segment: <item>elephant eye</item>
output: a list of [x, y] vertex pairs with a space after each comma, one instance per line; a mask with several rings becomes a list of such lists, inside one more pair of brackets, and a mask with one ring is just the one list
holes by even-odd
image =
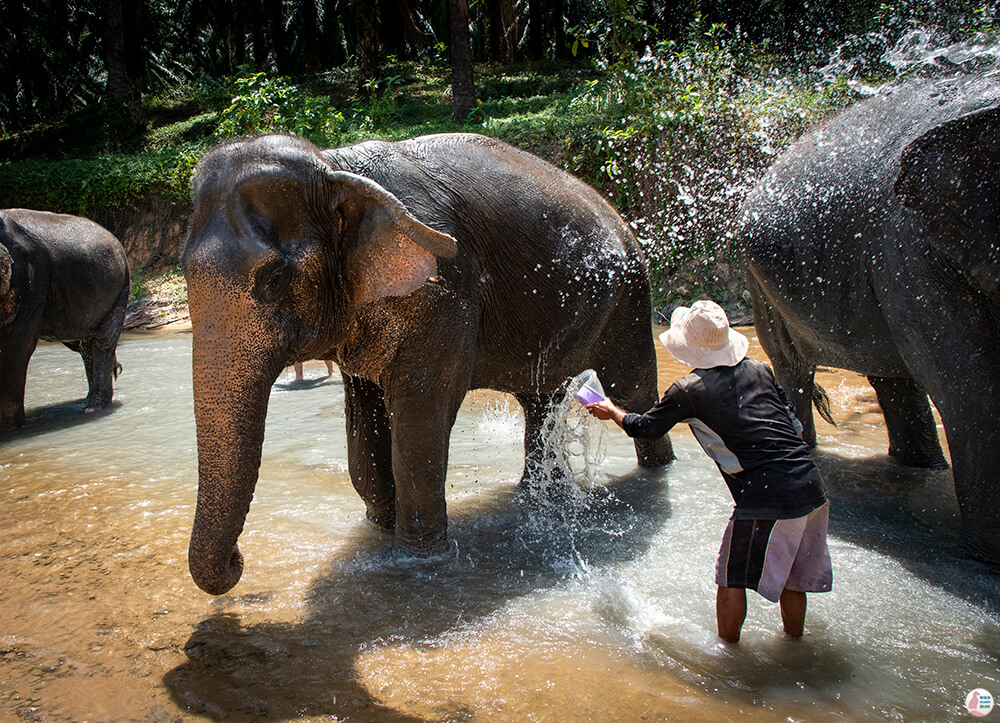
[[287, 294], [292, 279], [293, 267], [281, 260], [269, 271], [263, 273], [257, 289], [257, 295], [263, 303], [273, 303], [279, 301]]

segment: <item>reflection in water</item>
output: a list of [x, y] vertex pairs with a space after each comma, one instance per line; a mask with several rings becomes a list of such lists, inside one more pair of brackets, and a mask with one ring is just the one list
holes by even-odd
[[[567, 424], [555, 428], [572, 454], [561, 462], [574, 485], [552, 484], [520, 491], [522, 421], [516, 404], [493, 392], [473, 392], [459, 415], [451, 445], [448, 482], [451, 552], [429, 563], [399, 562], [388, 554], [391, 538], [370, 528], [347, 475], [342, 384], [307, 366], [307, 384], [294, 384], [290, 370], [273, 388], [260, 482], [241, 541], [248, 564], [234, 592], [214, 599], [197, 590], [187, 573], [186, 552], [197, 481], [187, 333], [126, 336], [118, 349], [123, 372], [112, 412], [90, 418], [79, 413], [82, 370], [78, 356], [57, 345], [41, 345], [29, 367], [27, 428], [0, 438], [0, 489], [4, 522], [0, 530], [0, 711], [41, 720], [186, 720], [205, 715], [220, 720], [662, 720], [947, 719], [962, 716], [964, 696], [974, 687], [1000, 692], [1000, 579], [956, 554], [957, 518], [950, 473], [905, 470], [885, 458], [886, 439], [873, 394], [860, 376], [828, 370], [816, 375], [832, 397], [838, 428], [817, 421], [821, 444], [817, 456], [833, 497], [830, 546], [835, 568], [835, 591], [811, 596], [805, 642], [792, 644], [779, 637], [776, 609], [753, 595], [741, 646], [721, 646], [714, 634], [713, 561], [731, 504], [718, 472], [685, 429], [674, 434], [678, 462], [656, 473], [637, 471], [631, 442], [566, 405]], [[660, 389], [687, 371], [663, 358]]]

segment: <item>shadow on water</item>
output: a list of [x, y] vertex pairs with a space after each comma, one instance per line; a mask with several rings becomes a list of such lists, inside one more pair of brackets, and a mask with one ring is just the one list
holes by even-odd
[[865, 458], [846, 458], [832, 453], [815, 453], [831, 499], [830, 533], [838, 538], [895, 560], [914, 575], [976, 606], [983, 606], [994, 614], [1000, 614], [1000, 574], [965, 555], [958, 544], [958, 511], [953, 489], [951, 470], [933, 471], [904, 467], [884, 455]]
[[108, 408], [87, 413], [85, 412], [86, 398], [71, 402], [64, 402], [31, 408], [26, 411], [24, 426], [11, 430], [0, 430], [0, 447], [37, 436], [68, 430], [86, 422], [91, 422], [109, 415], [122, 406], [120, 401], [114, 400]]
[[[665, 471], [638, 471], [597, 488], [572, 490], [569, 502], [529, 491], [509, 489], [459, 502], [449, 508], [450, 553], [432, 562], [399, 561], [388, 554], [389, 536], [364, 526], [309, 587], [306, 616], [300, 621], [245, 624], [240, 615], [222, 611], [202, 621], [184, 648], [189, 660], [164, 676], [166, 685], [180, 706], [226, 720], [287, 720], [309, 715], [356, 716], [387, 721], [421, 720], [381, 706], [359, 680], [355, 665], [366, 651], [390, 644], [426, 648], [441, 646], [443, 637], [461, 636], [512, 601], [568, 583], [587, 570], [630, 561], [644, 553], [670, 515]], [[219, 599], [220, 609], [233, 602], [232, 595]]]
[[335, 383], [340, 382], [339, 378], [331, 376], [329, 377], [321, 377], [283, 382], [277, 382], [273, 385], [275, 389], [289, 391], [311, 389], [322, 386]]

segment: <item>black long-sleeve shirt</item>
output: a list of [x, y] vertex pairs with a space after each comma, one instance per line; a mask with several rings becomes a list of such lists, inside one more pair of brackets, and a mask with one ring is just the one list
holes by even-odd
[[733, 517], [737, 519], [785, 519], [804, 516], [827, 501], [821, 477], [807, 446], [799, 436], [801, 428], [784, 393], [767, 365], [746, 357], [738, 365], [698, 369], [672, 385], [657, 404], [643, 414], [626, 414], [621, 425], [630, 437], [654, 438], [664, 435], [677, 423], [685, 422], [708, 455], [715, 461], [729, 487], [736, 505]]

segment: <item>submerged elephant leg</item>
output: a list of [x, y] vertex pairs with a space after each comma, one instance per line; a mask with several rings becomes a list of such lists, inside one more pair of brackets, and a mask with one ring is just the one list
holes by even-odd
[[395, 524], [395, 485], [392, 469], [392, 441], [390, 427], [383, 394], [375, 384], [359, 377], [345, 375], [344, 382], [348, 447], [348, 466], [352, 483], [366, 505], [366, 516], [374, 524], [384, 529], [392, 529]]
[[445, 552], [448, 547], [445, 489], [450, 435], [464, 393], [458, 394], [459, 385], [435, 385], [436, 391], [417, 391], [410, 389], [402, 393], [387, 394], [388, 406], [391, 410], [392, 466], [396, 487], [396, 521], [394, 547], [400, 554], [427, 557]]
[[555, 406], [562, 401], [562, 395], [531, 395], [519, 394], [514, 396], [523, 408], [525, 418], [524, 437], [524, 466], [519, 484], [522, 488], [526, 487], [532, 482], [557, 472], [556, 456], [550, 445], [546, 443], [546, 426], [550, 413]]
[[[602, 383], [605, 392], [613, 402], [627, 411], [641, 413], [652, 407], [658, 400], [658, 373], [655, 347], [649, 332], [651, 309], [648, 297], [637, 293], [630, 286], [628, 295], [615, 306], [604, 328], [604, 332], [589, 361]], [[657, 467], [665, 465], [675, 459], [670, 439], [667, 435], [653, 440], [638, 439], [634, 441], [638, 465], [644, 467]]]
[[111, 403], [113, 395], [113, 381], [117, 373], [116, 341], [109, 346], [102, 345], [98, 340], [94, 340], [89, 343], [92, 369], [90, 376], [90, 388], [86, 411], [93, 411], [107, 408]]
[[38, 339], [26, 339], [13, 343], [7, 343], [0, 351], [0, 428], [11, 429], [22, 426], [25, 420], [24, 402], [27, 366]]
[[875, 391], [884, 416], [889, 438], [889, 455], [904, 465], [929, 469], [944, 469], [948, 466], [941, 447], [936, 426], [926, 392], [915, 380], [908, 378], [884, 378], [868, 376], [868, 380]]
[[110, 406], [113, 396], [113, 381], [117, 376], [121, 368], [117, 361], [116, 352], [117, 346], [123, 326], [128, 296], [128, 285], [122, 289], [115, 305], [98, 327], [93, 338], [84, 344], [85, 348], [89, 346], [92, 370], [87, 370], [90, 387], [86, 411], [98, 410]]

